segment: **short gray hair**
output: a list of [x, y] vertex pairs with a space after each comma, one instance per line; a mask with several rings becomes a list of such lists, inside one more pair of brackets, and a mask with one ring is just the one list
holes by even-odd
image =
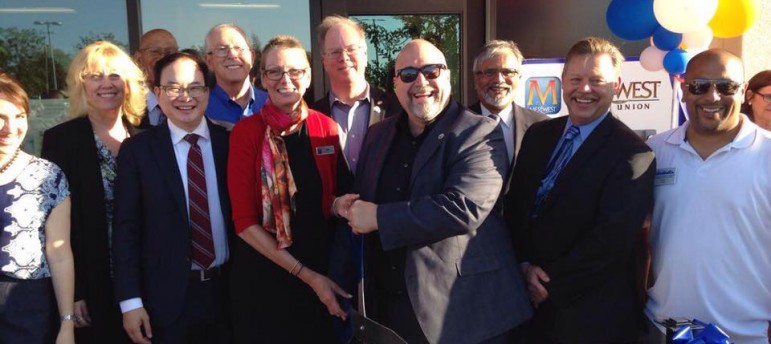
[[484, 45], [481, 52], [475, 57], [472, 68], [475, 73], [477, 71], [479, 63], [492, 57], [504, 54], [510, 53], [514, 55], [520, 65], [522, 64], [524, 58], [516, 43], [512, 41], [504, 40], [491, 40]]
[[239, 26], [233, 23], [223, 23], [216, 25], [210, 29], [207, 33], [205, 37], [203, 52], [205, 54], [209, 52], [208, 40], [212, 33], [220, 29], [227, 28], [231, 28], [239, 32], [247, 43], [249, 49], [254, 50], [252, 43], [249, 38], [245, 31]]

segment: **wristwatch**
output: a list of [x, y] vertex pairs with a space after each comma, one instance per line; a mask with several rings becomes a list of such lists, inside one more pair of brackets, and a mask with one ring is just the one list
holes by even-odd
[[65, 314], [60, 317], [60, 319], [62, 322], [65, 321], [74, 321], [76, 320], [76, 316], [73, 314]]

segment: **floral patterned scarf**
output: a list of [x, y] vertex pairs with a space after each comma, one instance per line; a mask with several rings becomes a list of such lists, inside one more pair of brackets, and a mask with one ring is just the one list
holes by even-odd
[[263, 212], [262, 226], [266, 230], [277, 235], [278, 248], [282, 249], [288, 247], [292, 244], [292, 238], [290, 222], [291, 216], [295, 210], [294, 196], [297, 191], [290, 167], [288, 155], [282, 136], [293, 125], [303, 122], [308, 117], [308, 109], [306, 104], [303, 100], [300, 106], [292, 115], [281, 112], [269, 99], [262, 109], [260, 115], [267, 125], [262, 147], [261, 156], [262, 161], [261, 168], [261, 193]]

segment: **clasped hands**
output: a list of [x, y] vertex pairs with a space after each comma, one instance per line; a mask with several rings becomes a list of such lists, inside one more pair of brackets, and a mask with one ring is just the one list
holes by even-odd
[[361, 200], [358, 194], [346, 194], [335, 199], [333, 203], [333, 213], [348, 220], [348, 223], [355, 234], [365, 234], [378, 230], [377, 221], [377, 204]]

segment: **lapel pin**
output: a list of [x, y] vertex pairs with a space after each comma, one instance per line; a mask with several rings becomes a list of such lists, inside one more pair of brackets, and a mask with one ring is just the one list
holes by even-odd
[[445, 135], [443, 134], [445, 133], [441, 133], [438, 135], [438, 139], [440, 140], [443, 139]]

